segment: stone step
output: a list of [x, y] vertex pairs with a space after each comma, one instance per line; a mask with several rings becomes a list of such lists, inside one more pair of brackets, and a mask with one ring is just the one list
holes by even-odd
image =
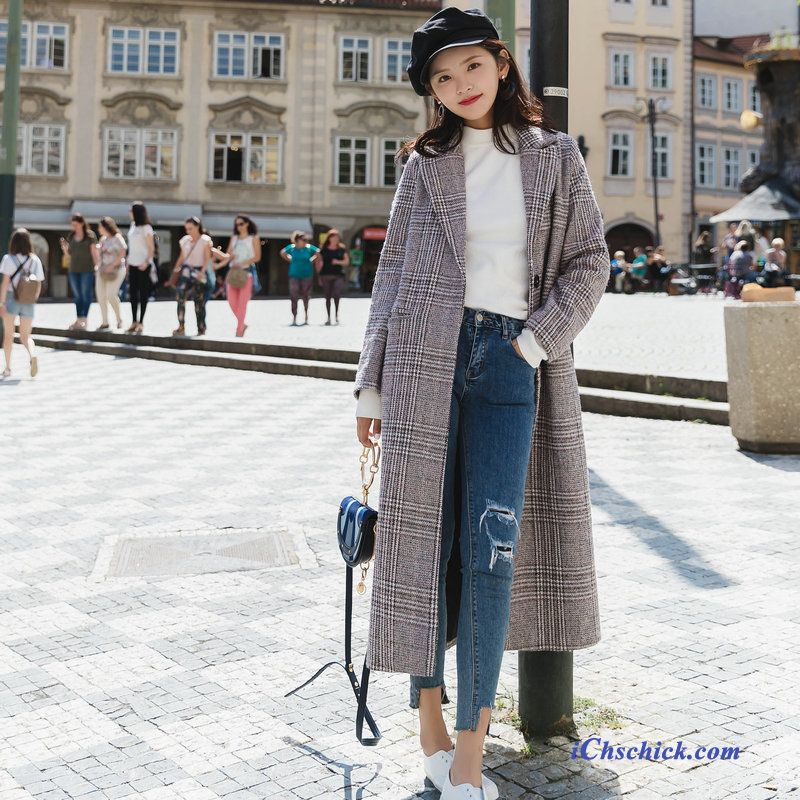
[[[41, 328], [36, 334], [37, 344], [51, 348], [124, 357], [142, 358], [167, 362], [345, 381], [354, 381], [356, 372], [355, 363], [339, 363], [329, 360], [331, 354], [337, 351], [207, 340], [191, 338], [129, 336], [91, 332], [89, 336], [74, 335], [59, 331], [52, 335]], [[728, 425], [728, 403], [715, 401], [674, 397], [649, 393], [580, 385], [581, 406], [584, 411], [612, 415], [671, 420], [696, 421], [724, 425]], [[578, 370], [579, 377], [603, 380], [602, 371]], [[653, 376], [630, 376], [632, 385], [643, 385]], [[308, 357], [324, 352], [326, 359]], [[147, 340], [157, 340], [151, 346]], [[223, 345], [215, 350], [211, 345]], [[178, 346], [167, 346], [177, 341]], [[291, 355], [275, 355], [276, 352]]]

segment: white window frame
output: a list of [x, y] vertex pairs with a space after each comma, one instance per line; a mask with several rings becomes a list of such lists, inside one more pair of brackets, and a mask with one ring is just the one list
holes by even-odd
[[[29, 176], [50, 177], [63, 177], [65, 164], [66, 132], [66, 125], [43, 122], [28, 123], [20, 122], [17, 129], [17, 170], [18, 174]], [[58, 143], [58, 172], [47, 172], [47, 148], [45, 148], [43, 165], [45, 169], [41, 171], [33, 169], [33, 154], [34, 132], [35, 128], [45, 128], [45, 135], [37, 138], [49, 143]], [[2, 126], [0, 126], [0, 135], [2, 135]]]
[[[380, 156], [379, 160], [380, 168], [380, 186], [386, 188], [396, 186], [405, 167], [405, 159], [401, 159], [400, 163], [395, 162], [395, 155], [404, 141], [399, 137], [386, 137], [380, 139], [379, 145], [380, 149]], [[390, 168], [394, 173], [393, 179], [390, 183], [386, 181]], [[392, 161], [390, 166], [389, 157]]]
[[[635, 87], [635, 54], [632, 50], [612, 49], [609, 55], [609, 85], [614, 88], [630, 89]], [[617, 83], [617, 68], [616, 61], [619, 57], [620, 71], [620, 77], [624, 72], [624, 60], [628, 59], [628, 68], [629, 84]]]
[[[371, 36], [348, 35], [341, 35], [339, 38], [338, 53], [338, 79], [340, 82], [355, 83], [368, 83], [373, 81], [373, 66], [374, 62], [373, 53], [373, 40]], [[358, 71], [356, 62], [358, 59], [354, 57], [354, 65], [353, 78], [344, 78], [344, 66], [345, 44], [346, 40], [352, 40], [354, 44], [352, 51], [356, 54], [367, 52], [367, 79], [362, 79], [358, 78]], [[363, 41], [367, 42], [367, 47], [363, 48], [358, 44]]]
[[650, 0], [650, 6], [654, 8], [669, 8], [669, 0]]
[[721, 150], [721, 188], [727, 190], [738, 190], [739, 182], [742, 174], [741, 169], [742, 165], [741, 148], [733, 146], [722, 145]]
[[761, 94], [755, 81], [748, 81], [748, 108], [753, 111], [760, 113], [762, 109]]
[[[667, 53], [651, 53], [648, 57], [648, 84], [649, 88], [659, 90], [671, 90], [673, 87], [673, 82], [672, 55]], [[658, 72], [659, 78], [664, 77], [664, 83], [654, 81], [655, 74], [654, 65], [657, 60], [663, 60], [666, 65], [666, 75], [662, 77], [662, 71], [660, 66]]]
[[[717, 89], [718, 80], [716, 75], [710, 74], [698, 74], [697, 77], [696, 95], [698, 108], [708, 110], [713, 110], [717, 109]], [[707, 97], [705, 103], [703, 102], [704, 96], [703, 86], [706, 86], [710, 97]]]
[[[633, 168], [634, 148], [634, 131], [627, 129], [610, 129], [608, 133], [608, 156], [607, 173], [608, 177], [617, 178], [634, 178]], [[628, 170], [624, 173], [613, 173], [613, 154], [617, 149], [622, 153], [626, 154], [625, 162]], [[623, 145], [621, 142], [615, 146], [615, 137], [621, 137], [623, 136], [627, 137], [627, 144]]]
[[[286, 52], [284, 35], [266, 32], [255, 32], [250, 35], [250, 45], [249, 49], [250, 65], [250, 77], [257, 80], [283, 80], [285, 73], [285, 60]], [[253, 69], [255, 58], [256, 50], [262, 50], [265, 48], [272, 50], [279, 49], [280, 53], [280, 66], [278, 75], [267, 77], [255, 74], [256, 70]], [[266, 40], [262, 43], [257, 43], [256, 39], [260, 37]], [[273, 44], [271, 39], [278, 39], [277, 43]]]
[[[138, 128], [127, 126], [112, 126], [103, 128], [103, 163], [102, 174], [104, 178], [117, 180], [167, 182], [177, 180], [178, 170], [179, 136], [178, 130], [174, 128]], [[123, 137], [127, 134], [136, 148], [135, 155], [135, 175], [122, 175], [123, 156], [122, 149], [120, 155], [120, 174], [113, 174], [109, 168], [110, 135], [112, 131], [120, 133]], [[159, 149], [168, 143], [160, 141], [164, 134], [170, 134], [172, 138], [173, 158], [172, 157], [173, 175], [146, 176], [144, 171], [145, 165], [145, 148], [154, 144]], [[159, 142], [154, 143], [145, 141], [147, 133], [158, 133]]]
[[[743, 88], [741, 79], [723, 78], [723, 111], [730, 113], [740, 113], [742, 109], [742, 92]], [[731, 87], [736, 87], [735, 99], [737, 100], [735, 107], [728, 100], [734, 98], [730, 91]]]
[[746, 165], [748, 169], [758, 166], [760, 162], [760, 153], [759, 149], [753, 148], [748, 148], [746, 156], [747, 160]]
[[[671, 132], [657, 130], [655, 133], [656, 139], [656, 148], [658, 180], [672, 180], [673, 176], [673, 165], [672, 150], [673, 138]], [[652, 180], [652, 140], [648, 135], [647, 159], [646, 172], [647, 179]], [[665, 140], [665, 145], [658, 141], [660, 139]]]
[[[408, 74], [405, 68], [411, 55], [411, 39], [388, 38], [384, 40], [384, 51], [383, 70], [384, 80], [388, 83], [397, 84], [408, 82]], [[389, 61], [391, 55], [398, 57], [398, 73], [396, 77], [390, 76]]]
[[[350, 136], [346, 135], [336, 135], [334, 143], [334, 186], [350, 187], [371, 186], [370, 178], [371, 174], [371, 143], [369, 137], [354, 135]], [[349, 140], [354, 143], [357, 140], [363, 140], [366, 144], [365, 148], [356, 148], [353, 143], [348, 149], [353, 157], [350, 169], [351, 179], [355, 174], [355, 155], [364, 153], [366, 157], [365, 168], [365, 183], [361, 184], [352, 181], [348, 182], [341, 182], [340, 178], [339, 161], [343, 148], [341, 144], [343, 140]]]
[[[250, 36], [248, 32], [223, 30], [215, 32], [214, 39], [213, 70], [214, 77], [227, 79], [248, 78], [251, 70], [250, 48], [249, 44]], [[229, 72], [225, 74], [220, 73], [219, 51], [223, 48], [229, 50]], [[233, 71], [233, 50], [242, 50], [242, 75]], [[232, 38], [226, 43], [221, 43], [220, 38], [226, 36]], [[242, 41], [233, 41], [234, 37], [238, 37]]]
[[[154, 28], [131, 26], [121, 26], [115, 25], [108, 28], [108, 36], [106, 70], [109, 75], [132, 75], [163, 76], [169, 78], [175, 78], [180, 76], [181, 52], [181, 34], [179, 28]], [[139, 66], [137, 70], [128, 69], [128, 53], [130, 45], [129, 34], [136, 31], [139, 35]], [[149, 71], [149, 48], [152, 44], [157, 44], [161, 49], [160, 63], [162, 68], [158, 71]], [[163, 71], [164, 55], [164, 50], [166, 46], [175, 47], [175, 72], [167, 72]], [[118, 70], [113, 69], [112, 55], [115, 44], [123, 44], [123, 70]], [[175, 42], [150, 42], [150, 34], [162, 33], [175, 33]], [[124, 31], [126, 35], [124, 41], [114, 40], [113, 35], [115, 31]]]
[[[70, 63], [70, 45], [71, 29], [69, 23], [47, 21], [47, 20], [32, 22], [23, 19], [21, 26], [20, 59], [20, 68], [25, 70], [32, 69], [51, 72], [68, 72]], [[48, 49], [52, 53], [54, 40], [63, 38], [54, 34], [53, 28], [63, 28], [64, 62], [63, 66], [41, 66], [36, 64], [36, 47], [38, 39], [46, 37], [49, 43]], [[0, 22], [0, 26], [4, 29], [0, 35], [5, 41], [4, 48], [7, 52], [7, 19], [3, 18]], [[0, 65], [0, 71], [5, 69], [5, 59]], [[41, 33], [45, 29], [51, 29], [46, 33]]]
[[[242, 31], [222, 30], [215, 32], [214, 41], [213, 70], [213, 77], [221, 79], [249, 79], [263, 81], [273, 81], [284, 80], [286, 51], [284, 34], [271, 33], [263, 31], [250, 32]], [[271, 77], [264, 77], [257, 75], [254, 66], [256, 51], [260, 51], [265, 48], [280, 51], [280, 67], [279, 74]], [[222, 47], [231, 50], [244, 50], [244, 57], [243, 74], [235, 73], [231, 70], [228, 74], [221, 74], [219, 52]], [[219, 41], [221, 36], [238, 37], [241, 41], [232, 41], [223, 44]], [[233, 58], [229, 56], [229, 64], [232, 68]], [[265, 39], [263, 43], [256, 40], [261, 38]]]
[[[717, 145], [710, 142], [696, 142], [696, 167], [695, 182], [697, 187], [704, 188], [715, 188], [717, 185]], [[710, 165], [711, 176], [709, 181], [701, 181], [701, 164]], [[701, 155], [701, 148], [707, 151], [706, 155]]]
[[[221, 130], [212, 130], [209, 134], [209, 163], [208, 175], [209, 182], [220, 184], [262, 186], [275, 186], [282, 184], [284, 137], [283, 133], [275, 131], [266, 131], [252, 132]], [[216, 137], [225, 137], [227, 142], [226, 150], [230, 149], [230, 141], [232, 137], [238, 137], [242, 139], [242, 147], [244, 151], [242, 159], [242, 180], [237, 180], [230, 179], [227, 174], [227, 164], [225, 164], [225, 176], [220, 178], [215, 177], [214, 171], [215, 163], [215, 154], [218, 147]], [[275, 138], [277, 141], [273, 149], [267, 144], [262, 146], [265, 153], [271, 150], [277, 151], [277, 158], [276, 177], [275, 181], [256, 181], [250, 180], [250, 160], [254, 145], [253, 141], [254, 137]]]

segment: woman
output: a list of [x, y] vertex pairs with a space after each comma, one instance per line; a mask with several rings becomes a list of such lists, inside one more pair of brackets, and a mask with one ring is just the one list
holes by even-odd
[[155, 251], [154, 233], [145, 206], [142, 202], [136, 201], [131, 205], [129, 213], [132, 221], [128, 233], [128, 247], [127, 270], [129, 295], [132, 312], [132, 323], [127, 333], [142, 333], [145, 314], [149, 298], [153, 288], [153, 282], [151, 278], [151, 268]]
[[724, 296], [736, 299], [740, 298], [742, 286], [747, 282], [754, 280], [753, 271], [754, 261], [751, 247], [747, 239], [742, 239], [737, 244], [728, 262], [727, 268], [729, 277], [724, 286]]
[[100, 221], [99, 225], [100, 241], [98, 246], [99, 250], [99, 266], [96, 274], [95, 285], [95, 290], [100, 308], [102, 321], [97, 330], [102, 331], [109, 329], [108, 314], [108, 305], [110, 304], [116, 319], [116, 328], [121, 329], [122, 323], [119, 296], [119, 290], [125, 276], [125, 258], [127, 250], [127, 246], [115, 222], [111, 217], [105, 216]]
[[89, 310], [92, 302], [95, 273], [99, 260], [99, 254], [96, 247], [97, 239], [94, 232], [90, 230], [82, 214], [76, 213], [71, 216], [71, 226], [72, 232], [68, 240], [61, 236], [60, 243], [63, 255], [68, 258], [68, 278], [75, 302], [77, 319], [70, 325], [69, 329], [85, 329]]
[[768, 288], [773, 288], [777, 286], [779, 282], [783, 282], [787, 273], [786, 268], [786, 253], [784, 249], [785, 244], [783, 238], [777, 237], [771, 241], [771, 247], [766, 250], [765, 257], [765, 263], [761, 275], [764, 281], [764, 286]]
[[319, 258], [319, 248], [308, 243], [307, 236], [301, 231], [295, 231], [292, 236], [292, 243], [283, 248], [280, 252], [281, 257], [289, 264], [289, 283], [292, 319], [292, 327], [297, 325], [298, 300], [302, 298], [305, 315], [304, 325], [308, 325], [308, 316], [310, 296], [315, 268]]
[[339, 305], [345, 282], [345, 269], [350, 263], [349, 255], [341, 240], [341, 236], [338, 230], [332, 228], [328, 233], [320, 253], [321, 259], [321, 267], [319, 271], [319, 279], [325, 294], [327, 318], [325, 326], [331, 326], [331, 298], [334, 302], [336, 323], [339, 324]]
[[[358, 440], [367, 448], [382, 432], [384, 459], [367, 662], [372, 669], [410, 673], [410, 706], [419, 709], [421, 743], [426, 773], [447, 800], [498, 798], [497, 787], [481, 775], [482, 756], [504, 650], [574, 650], [595, 644], [600, 638], [587, 470], [577, 383], [569, 345], [591, 316], [604, 291], [611, 270], [602, 220], [576, 140], [543, 127], [541, 104], [528, 93], [522, 74], [486, 15], [450, 7], [439, 12], [414, 33], [408, 74], [417, 95], [433, 94], [436, 111], [431, 127], [400, 150], [410, 153], [395, 196], [378, 270], [355, 385]], [[441, 713], [444, 689], [444, 657], [451, 627], [455, 627], [458, 675], [457, 742], [454, 750]], [[460, 609], [455, 620], [448, 620], [447, 607]]]
[[227, 282], [227, 299], [237, 322], [235, 336], [242, 337], [247, 327], [245, 321], [247, 305], [252, 296], [257, 267], [262, 255], [260, 239], [257, 234], [257, 228], [254, 222], [247, 216], [240, 214], [235, 218], [234, 231], [227, 250], [229, 270], [228, 276], [237, 269], [244, 270], [246, 274], [244, 284], [238, 286], [232, 285], [240, 280], [240, 274]]
[[[748, 220], [742, 220], [737, 227], [735, 233], [737, 244], [741, 241], [746, 241], [749, 246], [749, 250], [752, 251], [755, 249], [756, 239], [756, 233], [752, 223]], [[734, 251], [738, 248], [734, 247]]]
[[693, 263], [703, 265], [712, 264], [716, 248], [712, 247], [711, 234], [708, 230], [703, 230], [695, 242], [693, 253]]
[[18, 294], [20, 283], [26, 275], [39, 282], [39, 288], [44, 280], [44, 269], [38, 256], [33, 252], [29, 232], [24, 228], [19, 228], [13, 232], [7, 253], [0, 262], [0, 313], [3, 323], [3, 346], [5, 365], [2, 375], [3, 379], [11, 375], [11, 360], [14, 337], [15, 320], [19, 318], [20, 342], [29, 354], [31, 378], [38, 374], [38, 362], [35, 352], [35, 343], [31, 334], [35, 302], [19, 302]]
[[205, 313], [206, 309], [206, 270], [214, 243], [206, 233], [199, 218], [193, 215], [185, 220], [186, 235], [179, 241], [180, 253], [173, 269], [173, 281], [177, 280], [176, 288], [178, 328], [173, 331], [173, 336], [185, 336], [185, 305], [187, 299], [193, 301], [194, 305], [198, 336], [206, 333]]

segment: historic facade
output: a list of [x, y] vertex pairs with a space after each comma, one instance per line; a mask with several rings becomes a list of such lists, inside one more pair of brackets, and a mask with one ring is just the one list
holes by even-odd
[[[277, 253], [295, 228], [317, 233], [336, 225], [347, 240], [366, 239], [366, 272], [374, 270], [399, 170], [394, 157], [401, 142], [424, 126], [427, 105], [410, 90], [404, 71], [413, 30], [441, 6], [440, 0], [350, 0], [346, 2], [235, 0], [213, 3], [170, 0], [108, 3], [91, 0], [26, 0], [24, 10], [16, 224], [29, 226], [50, 273], [49, 294], [65, 297], [67, 290], [57, 242], [75, 210], [93, 222], [106, 213], [127, 227], [129, 203], [137, 198], [147, 204], [159, 237], [161, 262], [171, 259], [186, 216], [198, 215], [223, 245], [238, 212], [253, 216], [266, 243], [261, 271], [266, 292], [283, 292], [286, 270]], [[6, 24], [0, 19], [0, 67], [5, 61]]]

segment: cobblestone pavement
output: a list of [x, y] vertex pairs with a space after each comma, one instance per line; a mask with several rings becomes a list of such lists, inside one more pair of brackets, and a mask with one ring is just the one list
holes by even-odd
[[[364, 749], [353, 739], [354, 700], [344, 674], [329, 672], [292, 699], [283, 694], [341, 651], [343, 569], [335, 545], [333, 518], [340, 496], [357, 488], [350, 386], [342, 383], [43, 350], [39, 378], [0, 381], [0, 773], [1, 800], [140, 798], [144, 800], [427, 798], [439, 797], [424, 784], [405, 675], [375, 674], [370, 702], [385, 734], [378, 748]], [[715, 426], [586, 415], [585, 421], [591, 470], [603, 636], [598, 646], [574, 653], [579, 733], [627, 746], [643, 741], [741, 747], [738, 761], [573, 761], [566, 739], [525, 747], [513, 723], [517, 655], [507, 653], [485, 762], [507, 800], [549, 798], [787, 798], [800, 796], [800, 716], [794, 679], [800, 667], [797, 570], [800, 559], [800, 458], [756, 456], [738, 452], [728, 429]], [[356, 652], [363, 652], [368, 600], [357, 602]], [[266, 543], [278, 567], [265, 567], [247, 541]], [[455, 684], [454, 653], [448, 652], [448, 683]], [[136, 577], [149, 560], [156, 577]], [[141, 550], [123, 559], [121, 544]]]
[[[674, 297], [647, 294], [630, 296], [605, 294], [589, 324], [576, 340], [575, 353], [577, 367], [722, 380], [727, 378], [723, 316], [726, 301], [721, 297], [702, 296]], [[249, 308], [247, 340], [255, 341], [360, 350], [369, 307], [369, 298], [343, 298], [341, 309], [341, 325], [326, 327], [324, 299], [312, 298], [309, 327], [290, 327], [289, 301], [284, 299], [254, 301]], [[216, 339], [233, 339], [235, 333], [232, 315], [225, 301], [212, 301], [208, 306], [208, 337]], [[174, 302], [163, 301], [148, 306], [147, 332], [159, 335], [169, 335], [176, 324]], [[47, 304], [37, 307], [37, 324], [64, 328], [74, 320], [74, 307], [68, 303]], [[94, 303], [89, 318], [90, 328], [100, 324], [99, 308]], [[187, 314], [187, 330], [191, 335], [195, 330], [191, 309]], [[124, 319], [129, 322], [129, 309], [126, 305]]]

